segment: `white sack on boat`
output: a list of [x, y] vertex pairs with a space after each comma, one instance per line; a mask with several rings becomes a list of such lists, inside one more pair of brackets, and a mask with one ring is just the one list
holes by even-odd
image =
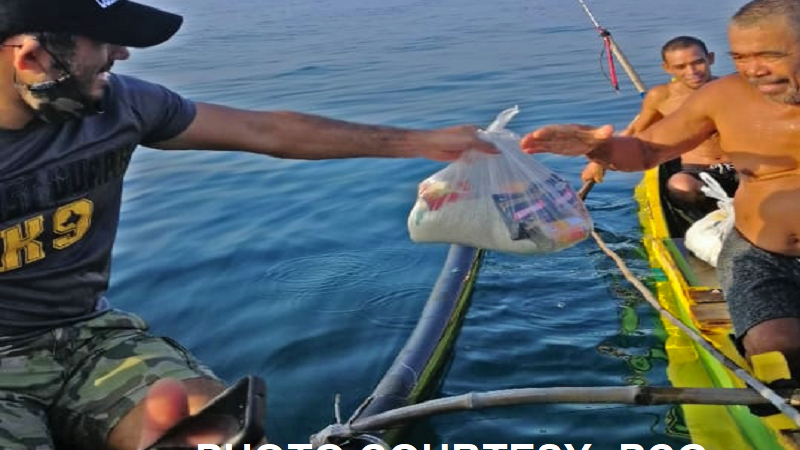
[[588, 237], [593, 227], [592, 221], [583, 203], [576, 195], [567, 182], [530, 156], [521, 152], [519, 146], [520, 137], [504, 127], [519, 110], [515, 107], [501, 112], [495, 121], [484, 131], [479, 132], [481, 137], [495, 144], [501, 154], [494, 155], [471, 151], [419, 184], [417, 200], [408, 218], [407, 224], [411, 239], [416, 242], [442, 242], [513, 253], [537, 253], [557, 251], [572, 246]]
[[711, 212], [690, 226], [685, 235], [685, 247], [700, 259], [712, 266], [716, 267], [719, 254], [723, 243], [728, 234], [733, 228], [734, 222], [733, 199], [729, 197], [716, 180], [706, 173], [700, 173], [700, 177], [706, 184], [702, 190], [707, 197], [716, 198], [719, 209]]

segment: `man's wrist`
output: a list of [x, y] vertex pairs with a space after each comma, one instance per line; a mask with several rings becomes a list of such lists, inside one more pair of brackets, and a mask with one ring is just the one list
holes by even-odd
[[614, 166], [608, 159], [608, 152], [604, 145], [600, 145], [587, 152], [585, 155], [590, 161], [601, 166], [604, 170], [616, 170]]
[[591, 161], [604, 167], [608, 167], [608, 161], [604, 157], [606, 152], [603, 151], [603, 146], [597, 146], [592, 149], [589, 152], [585, 153], [585, 157]]

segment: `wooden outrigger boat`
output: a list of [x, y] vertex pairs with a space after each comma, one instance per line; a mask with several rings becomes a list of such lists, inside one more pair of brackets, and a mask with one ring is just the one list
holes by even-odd
[[[665, 197], [664, 185], [668, 176], [676, 170], [675, 164], [666, 164], [658, 168], [647, 171], [635, 191], [635, 197], [639, 204], [639, 218], [643, 228], [643, 239], [650, 263], [656, 273], [654, 286], [660, 304], [687, 325], [695, 330], [723, 354], [742, 367], [747, 369], [747, 363], [739, 354], [731, 339], [732, 327], [726, 304], [718, 285], [715, 269], [692, 255], [685, 247], [683, 237], [687, 224], [677, 215]], [[789, 435], [776, 431], [771, 422], [750, 413], [746, 406], [683, 405], [685, 421], [693, 442], [708, 450], [774, 450], [800, 448]], [[745, 383], [723, 364], [671, 323], [664, 321], [668, 337], [665, 345], [669, 360], [668, 376], [675, 387], [715, 387], [722, 388], [745, 387]]]
[[[452, 244], [444, 265], [427, 301], [417, 324], [406, 343], [373, 391], [354, 412], [347, 422], [368, 418], [382, 413], [430, 399], [442, 381], [452, 356], [452, 350], [469, 307], [475, 282], [485, 254], [484, 250]], [[400, 443], [403, 428], [394, 428], [365, 436], [332, 442], [325, 436], [312, 436], [312, 444], [335, 443], [343, 450], [358, 450], [371, 443], [383, 442], [391, 446]]]

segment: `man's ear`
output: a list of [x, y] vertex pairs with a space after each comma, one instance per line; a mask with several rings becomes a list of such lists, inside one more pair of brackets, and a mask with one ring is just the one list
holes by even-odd
[[708, 63], [709, 65], [713, 65], [715, 61], [715, 53], [713, 52], [709, 52], [707, 55]]
[[31, 38], [27, 38], [21, 43], [20, 47], [16, 49], [14, 56], [13, 63], [18, 72], [27, 72], [35, 75], [48, 74], [47, 66], [48, 68], [51, 61], [51, 57], [38, 40]]

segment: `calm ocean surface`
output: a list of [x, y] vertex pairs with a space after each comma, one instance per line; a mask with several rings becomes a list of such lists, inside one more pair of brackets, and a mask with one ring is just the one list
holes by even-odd
[[[137, 152], [128, 175], [110, 295], [113, 305], [144, 315], [156, 332], [177, 338], [229, 382], [252, 372], [268, 382], [268, 436], [275, 444], [301, 443], [333, 421], [333, 397], [340, 392], [345, 417], [369, 394], [411, 332], [445, 258], [448, 246], [414, 244], [407, 236], [406, 219], [415, 199], [416, 183], [445, 166], [425, 160], [356, 160], [296, 162], [236, 153], [141, 151]], [[638, 111], [640, 98], [618, 65], [623, 91], [614, 93], [599, 66], [602, 43], [577, 1], [379, 0], [240, 0], [150, 0], [152, 4], [184, 14], [187, 22], [177, 38], [160, 48], [134, 51], [133, 58], [114, 69], [162, 83], [191, 98], [247, 108], [298, 110], [353, 121], [422, 128], [469, 123], [487, 125], [500, 110], [518, 104], [522, 111], [509, 126], [520, 134], [552, 121], [624, 126]], [[590, 240], [557, 254], [528, 257], [488, 254], [441, 395], [507, 388], [560, 386], [667, 385], [663, 342], [656, 314], [622, 278], [613, 263]], [[592, 450], [615, 449], [622, 443], [686, 445], [676, 408], [555, 405], [487, 410], [439, 417], [418, 424], [409, 443], [474, 443], [593, 444]], [[731, 72], [725, 37], [725, 22], [742, 1], [594, 0], [589, 4], [599, 21], [610, 30], [648, 87], [668, 80], [660, 68], [660, 46], [671, 37], [684, 33], [701, 37], [719, 54], [715, 74]], [[614, 174], [593, 191], [587, 203], [602, 235], [643, 278], [648, 276], [632, 192], [640, 174]], [[539, 159], [578, 186], [583, 160], [544, 156]]]

